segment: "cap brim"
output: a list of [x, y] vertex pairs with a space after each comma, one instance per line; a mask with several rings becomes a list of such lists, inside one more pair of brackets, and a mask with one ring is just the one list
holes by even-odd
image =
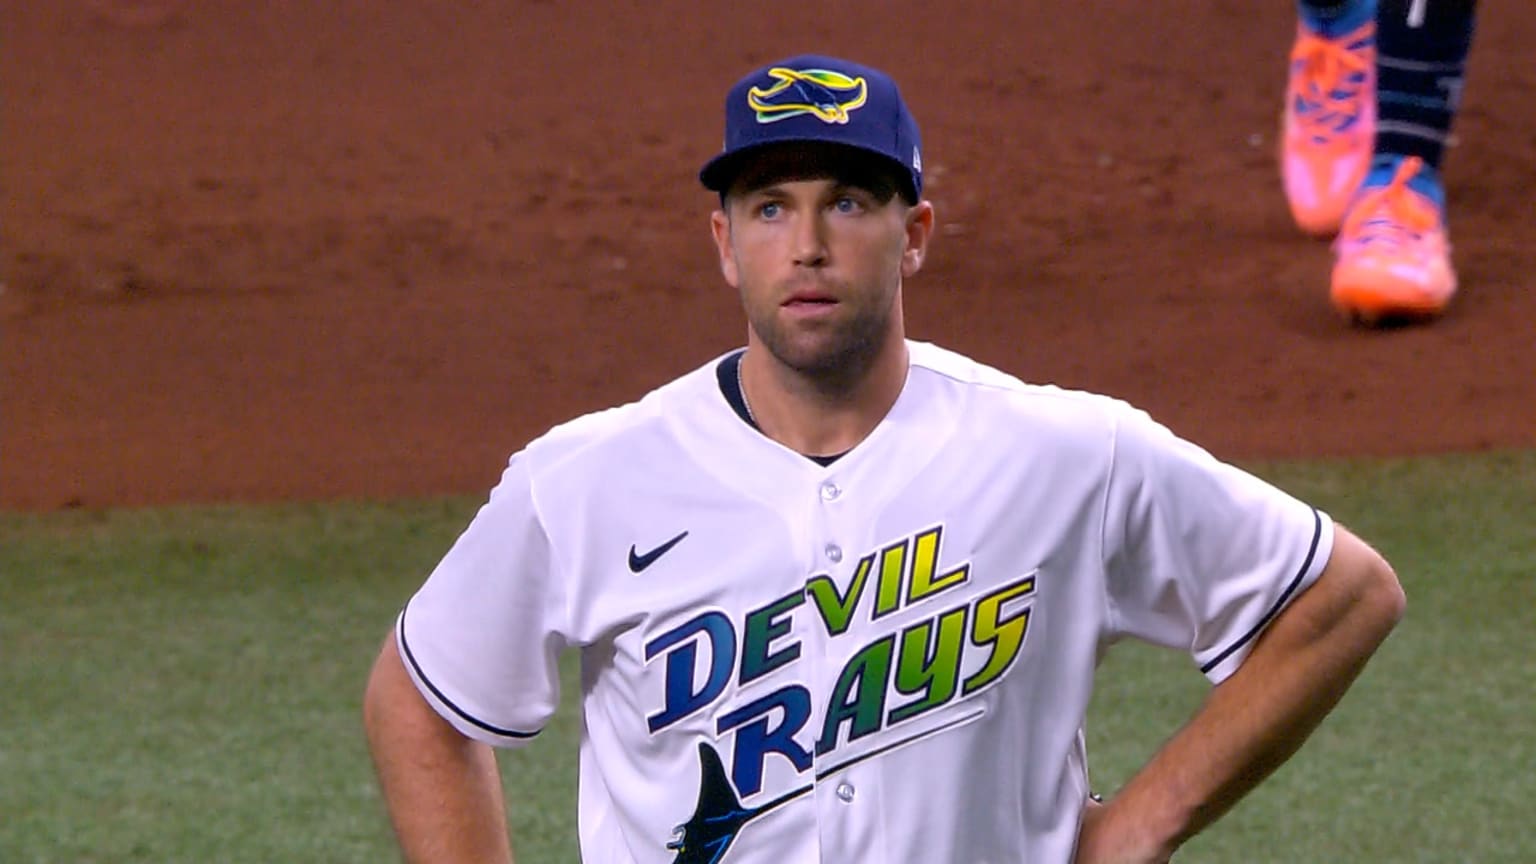
[[717, 155], [705, 164], [699, 173], [699, 179], [706, 189], [724, 194], [739, 172], [742, 160], [767, 147], [772, 144], [760, 144]]
[[912, 176], [907, 167], [884, 152], [835, 139], [806, 136], [792, 139], [781, 139], [744, 146], [718, 155], [705, 164], [699, 173], [699, 180], [705, 188], [723, 195], [727, 192], [747, 162], [753, 158], [771, 149], [788, 145], [805, 144], [824, 144], [857, 152], [877, 158], [891, 167], [897, 181], [898, 189], [906, 200], [915, 204], [917, 195]]

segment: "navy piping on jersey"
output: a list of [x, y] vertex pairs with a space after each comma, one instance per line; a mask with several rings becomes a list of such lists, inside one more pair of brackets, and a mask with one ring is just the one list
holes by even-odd
[[1201, 667], [1202, 673], [1208, 673], [1232, 654], [1257, 636], [1284, 607], [1309, 570], [1315, 557], [1321, 537], [1322, 523], [1320, 513], [1313, 507], [1314, 523], [1314, 533], [1309, 550], [1299, 570], [1287, 586], [1275, 603], [1252, 629], [1210, 661]]
[[761, 431], [752, 417], [746, 405], [745, 398], [739, 385], [739, 366], [745, 351], [739, 350], [723, 358], [716, 367], [716, 375], [719, 388], [723, 396], [740, 419], [755, 430]]
[[414, 657], [405, 635], [404, 617], [408, 602], [402, 610], [398, 630], [399, 642], [405, 657], [424, 685], [430, 690], [433, 695], [462, 719], [478, 728], [499, 736], [521, 739], [534, 738], [539, 732], [525, 732], [500, 728], [484, 722], [466, 712], [445, 696], [427, 677]]
[[[716, 369], [716, 375], [719, 388], [723, 396], [740, 419], [756, 431], [762, 431], [752, 416], [740, 387], [739, 368], [741, 360], [745, 353], [744, 349], [732, 353], [721, 360]], [[805, 454], [807, 458], [824, 467], [831, 465], [846, 453], [840, 453], [829, 456], [816, 456]]]

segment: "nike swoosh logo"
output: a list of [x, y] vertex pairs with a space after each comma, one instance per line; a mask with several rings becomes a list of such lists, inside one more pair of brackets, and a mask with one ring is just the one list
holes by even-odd
[[655, 548], [642, 554], [638, 553], [636, 547], [631, 545], [628, 556], [628, 565], [631, 571], [637, 574], [649, 567], [689, 535], [686, 530]]

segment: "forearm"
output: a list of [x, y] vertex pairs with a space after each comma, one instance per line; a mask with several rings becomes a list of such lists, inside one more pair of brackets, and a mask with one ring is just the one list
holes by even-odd
[[1239, 670], [1214, 689], [1191, 721], [1168, 741], [1095, 818], [1095, 842], [1104, 841], [1105, 848], [1136, 849], [1143, 853], [1118, 860], [1164, 860], [1183, 842], [1213, 822], [1296, 751], [1342, 696], [1403, 613], [1403, 596], [1391, 568], [1357, 538], [1340, 528], [1328, 567], [1318, 581], [1271, 623]]
[[448, 724], [421, 697], [401, 663], [393, 636], [387, 639], [369, 679], [364, 706], [364, 721], [377, 775], [405, 860], [414, 864], [447, 864], [451, 862], [512, 862], [499, 774], [493, 751], [487, 745], [465, 738]]

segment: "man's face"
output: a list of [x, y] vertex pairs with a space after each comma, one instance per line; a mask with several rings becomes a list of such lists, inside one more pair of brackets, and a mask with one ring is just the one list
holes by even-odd
[[928, 202], [910, 206], [896, 193], [892, 174], [836, 146], [807, 144], [776, 147], [744, 168], [727, 194], [723, 209], [713, 214], [712, 225], [725, 280], [740, 292], [754, 341], [763, 345], [778, 362], [800, 373], [824, 379], [840, 377], [863, 369], [890, 339], [904, 336], [899, 302], [902, 279], [918, 271], [934, 219]]

